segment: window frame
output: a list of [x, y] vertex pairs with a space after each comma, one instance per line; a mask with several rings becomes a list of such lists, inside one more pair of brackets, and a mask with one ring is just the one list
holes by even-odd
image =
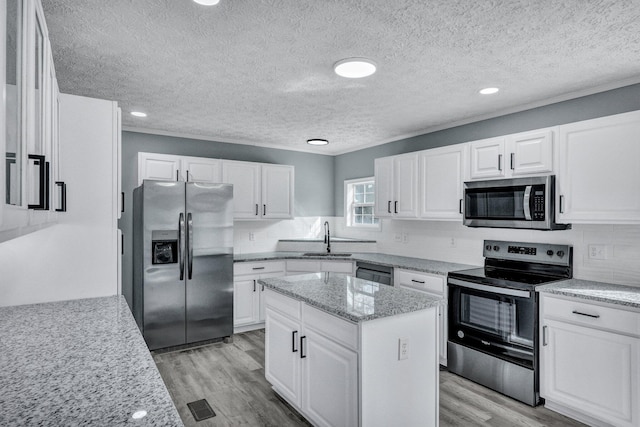
[[[346, 227], [358, 229], [380, 231], [381, 229], [381, 219], [375, 216], [375, 177], [364, 177], [362, 178], [344, 180], [344, 209], [345, 223]], [[356, 185], [365, 184], [373, 181], [374, 185], [374, 201], [370, 203], [355, 203], [353, 195], [354, 189]], [[373, 224], [358, 224], [354, 222], [355, 213], [354, 208], [361, 206], [371, 206], [373, 209], [372, 217], [379, 221]]]

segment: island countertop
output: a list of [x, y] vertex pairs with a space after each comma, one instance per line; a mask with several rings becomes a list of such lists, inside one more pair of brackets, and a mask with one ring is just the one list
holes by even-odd
[[[0, 425], [29, 425], [48, 426], [93, 425], [184, 426], [135, 322], [123, 296], [106, 297], [0, 308], [0, 382], [2, 390], [0, 394]], [[143, 419], [132, 419], [132, 413], [142, 410], [148, 412]]]
[[339, 273], [311, 273], [299, 275], [258, 280], [259, 283], [274, 291], [301, 301], [334, 315], [352, 322], [360, 322], [412, 312], [438, 306], [443, 299], [415, 291], [389, 286]]

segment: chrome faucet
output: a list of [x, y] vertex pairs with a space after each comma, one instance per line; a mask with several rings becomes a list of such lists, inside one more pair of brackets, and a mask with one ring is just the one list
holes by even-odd
[[324, 224], [325, 235], [324, 238], [324, 242], [327, 246], [326, 249], [327, 253], [331, 253], [330, 234], [329, 225], [328, 221], [325, 221]]

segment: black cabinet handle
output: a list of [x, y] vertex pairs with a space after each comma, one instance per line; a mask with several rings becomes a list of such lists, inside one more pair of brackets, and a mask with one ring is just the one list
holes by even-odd
[[391, 201], [388, 201], [388, 213], [392, 213], [391, 210]]
[[261, 267], [253, 267], [252, 270], [262, 270], [266, 268], [263, 266]]
[[58, 188], [59, 200], [58, 198], [59, 203], [58, 207], [56, 207], [55, 211], [58, 212], [66, 212], [67, 210], [66, 195], [66, 185], [64, 182], [60, 181], [56, 181], [55, 184]]
[[266, 215], [266, 204], [263, 204], [263, 216]]
[[45, 161], [45, 156], [39, 155], [32, 155], [28, 155], [29, 166], [33, 165], [38, 171], [38, 187], [37, 191], [38, 197], [37, 203], [27, 205], [28, 209], [43, 210], [48, 208], [48, 202], [45, 200], [48, 196], [48, 162]]
[[253, 283], [253, 292], [256, 292], [256, 281], [254, 278]]
[[595, 315], [581, 312], [574, 310], [573, 309], [572, 313], [578, 315], [594, 318], [596, 318], [596, 319], [600, 317], [600, 315]]
[[302, 359], [307, 357], [305, 353], [304, 355], [304, 341], [306, 340], [306, 336], [302, 336], [300, 339], [300, 358]]
[[398, 207], [397, 209], [398, 203], [398, 201], [395, 201], [394, 204], [394, 213], [396, 213], [397, 215], [398, 211]]
[[292, 352], [298, 352], [298, 350], [296, 347], [296, 343], [297, 341], [296, 336], [298, 332], [299, 331], [292, 331]]
[[502, 154], [499, 154], [498, 157], [498, 170], [501, 171], [502, 171]]
[[564, 197], [565, 196], [561, 195], [559, 197], [559, 213], [564, 213]]
[[415, 283], [424, 284], [425, 282], [426, 281], [421, 281], [413, 279], [410, 280]]
[[121, 255], [124, 255], [124, 234], [121, 234]]
[[179, 172], [180, 171], [176, 170], [176, 181], [179, 181]]
[[463, 199], [459, 199], [459, 213], [461, 214], [463, 213], [462, 208]]
[[258, 216], [259, 214], [259, 205], [257, 204], [256, 203], [255, 208], [256, 208], [255, 215]]
[[515, 153], [511, 153], [510, 156], [510, 169], [513, 170], [514, 170], [514, 159]]

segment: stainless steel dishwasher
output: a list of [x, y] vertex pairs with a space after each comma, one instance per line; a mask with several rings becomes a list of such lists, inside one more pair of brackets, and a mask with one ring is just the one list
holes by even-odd
[[384, 266], [370, 263], [360, 262], [356, 262], [356, 277], [361, 279], [373, 281], [384, 284], [388, 285], [393, 286], [393, 267]]

